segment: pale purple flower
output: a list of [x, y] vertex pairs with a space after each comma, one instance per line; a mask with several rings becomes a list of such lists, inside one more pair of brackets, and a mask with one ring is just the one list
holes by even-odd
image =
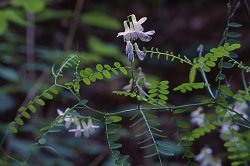
[[128, 54], [128, 58], [129, 62], [133, 62], [134, 60], [133, 46], [131, 42], [130, 41], [126, 41], [126, 51], [125, 49], [127, 56]]
[[198, 165], [203, 166], [221, 166], [222, 164], [220, 159], [216, 157], [213, 156], [212, 153], [213, 152], [211, 148], [207, 147], [203, 147], [205, 148], [202, 148], [201, 152], [195, 157], [195, 160], [199, 162], [200, 164]]
[[[142, 24], [147, 20], [146, 16], [138, 20], [140, 21], [137, 21], [136, 17], [133, 13], [130, 17], [131, 17], [131, 21], [125, 21], [123, 22], [125, 30], [123, 31], [125, 32], [119, 32], [117, 36], [117, 37], [122, 36], [123, 36], [123, 38], [126, 43], [126, 53], [128, 57], [129, 62], [134, 62], [134, 49], [132, 43], [132, 41], [134, 41], [138, 39], [138, 37], [141, 41], [146, 42], [150, 41], [152, 38], [151, 36], [156, 32], [153, 30], [145, 32], [144, 31], [144, 27], [143, 29]], [[146, 56], [146, 54], [138, 48], [138, 46], [135, 42], [135, 51], [140, 60], [144, 60], [144, 59]]]
[[156, 32], [153, 30], [148, 31], [143, 33], [144, 29], [141, 24], [145, 22], [147, 18], [145, 17], [141, 18], [138, 22], [136, 19], [135, 15], [133, 14], [131, 15], [132, 21], [133, 22], [125, 21], [123, 22], [124, 24], [125, 31], [123, 32], [119, 32], [117, 36], [117, 37], [122, 36], [123, 36], [124, 41], [128, 41], [135, 40], [139, 37], [139, 39], [145, 42], [147, 42], [151, 40], [152, 39], [151, 35], [152, 35]]
[[203, 109], [202, 107], [198, 107], [196, 110], [191, 113], [191, 122], [194, 124], [198, 125], [200, 127], [205, 125], [205, 114], [201, 112]]
[[231, 133], [230, 129], [235, 129], [233, 130], [237, 131], [239, 130], [239, 126], [238, 125], [234, 125], [228, 122], [223, 122], [221, 125], [220, 134], [222, 135], [226, 134], [230, 134]]
[[136, 42], [134, 45], [135, 46], [135, 50], [137, 55], [140, 60], [145, 60], [143, 59], [147, 56], [146, 55], [143, 51], [140, 50]]
[[236, 103], [234, 107], [234, 110], [239, 113], [242, 114], [244, 118], [248, 119], [248, 116], [245, 111], [249, 108], [248, 107], [247, 103]]
[[129, 85], [125, 85], [123, 88], [124, 91], [129, 92], [132, 90], [132, 84], [127, 84]]

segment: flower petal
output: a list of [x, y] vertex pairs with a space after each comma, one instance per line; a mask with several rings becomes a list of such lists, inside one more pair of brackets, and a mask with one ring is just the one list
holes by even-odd
[[57, 109], [57, 112], [59, 116], [64, 115], [64, 113], [59, 109]]
[[130, 92], [132, 88], [132, 85], [130, 84], [127, 85], [122, 88], [122, 89], [127, 92]]
[[137, 22], [140, 24], [144, 23], [147, 19], [147, 17], [143, 17]]
[[144, 59], [146, 56], [146, 54], [138, 48], [138, 46], [136, 42], [134, 45], [135, 46], [135, 50], [137, 55], [140, 60], [144, 60]]
[[137, 32], [137, 34], [140, 40], [144, 42], [147, 42], [151, 40], [153, 38], [144, 32]]
[[134, 62], [134, 54], [135, 53], [131, 52], [128, 54], [128, 58], [129, 62]]
[[145, 32], [145, 34], [150, 35], [152, 35], [156, 32], [154, 30], [150, 30], [150, 31]]
[[131, 42], [129, 41], [125, 42], [127, 43], [126, 46], [126, 51], [125, 49], [126, 53], [127, 54], [128, 54], [132, 52], [133, 52], [133, 46]]

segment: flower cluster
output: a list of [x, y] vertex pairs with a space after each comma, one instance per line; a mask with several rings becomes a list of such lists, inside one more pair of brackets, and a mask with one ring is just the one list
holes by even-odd
[[201, 151], [195, 158], [195, 160], [199, 162], [200, 164], [200, 166], [220, 166], [222, 165], [221, 160], [213, 156], [212, 153], [213, 152], [211, 148], [207, 147], [204, 147]]
[[[69, 115], [67, 115], [67, 114], [69, 110], [70, 109], [66, 109], [66, 110], [67, 111], [63, 112], [59, 109], [57, 109], [57, 113], [62, 117], [62, 120], [58, 122], [65, 122], [65, 127], [70, 130], [67, 131], [72, 132], [76, 133], [75, 134], [75, 137], [79, 137], [83, 134], [85, 138], [88, 138], [95, 133], [95, 128], [99, 128], [99, 126], [97, 126], [93, 125], [91, 117], [88, 117], [88, 121], [86, 125], [86, 122], [82, 119], [80, 120], [77, 116]], [[69, 129], [72, 123], [73, 124], [77, 127], [74, 129]]]
[[[137, 70], [137, 74], [136, 78], [137, 78], [135, 82], [135, 87], [138, 89], [140, 96], [148, 96], [148, 95], [143, 89], [143, 87], [148, 88], [152, 85], [148, 82], [146, 80], [145, 74], [143, 73], [141, 68], [140, 66]], [[131, 79], [128, 85], [124, 86], [123, 89], [124, 91], [131, 92], [133, 88], [133, 79]]]
[[205, 115], [206, 114], [202, 113], [203, 109], [202, 107], [198, 107], [196, 110], [191, 113], [191, 122], [194, 124], [198, 125], [200, 127], [205, 125]]
[[152, 35], [156, 32], [153, 30], [149, 30], [151, 31], [144, 32], [144, 27], [143, 29], [142, 24], [148, 19], [145, 17], [141, 18], [138, 22], [136, 19], [136, 16], [133, 14], [128, 17], [129, 18], [131, 18], [131, 21], [124, 21], [124, 25], [125, 31], [123, 32], [119, 32], [117, 36], [117, 37], [122, 36], [123, 36], [124, 42], [126, 42], [126, 50], [125, 50], [128, 57], [129, 62], [133, 62], [134, 60], [134, 51], [135, 51], [139, 59], [143, 61], [146, 56], [146, 54], [142, 51], [141, 51], [136, 43], [133, 44], [133, 41], [137, 40], [139, 38], [141, 41], [146, 42], [150, 41], [152, 39], [151, 35]]

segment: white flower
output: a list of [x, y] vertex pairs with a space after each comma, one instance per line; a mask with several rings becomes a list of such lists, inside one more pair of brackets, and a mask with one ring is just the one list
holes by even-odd
[[239, 113], [243, 115], [244, 118], [248, 119], [248, 115], [246, 114], [245, 110], [249, 108], [248, 107], [247, 103], [236, 103], [234, 107], [234, 110]]
[[84, 135], [87, 139], [91, 134], [92, 136], [95, 132], [95, 128], [99, 128], [99, 126], [97, 126], [93, 125], [91, 117], [90, 119], [89, 117], [88, 122], [86, 133], [84, 133]]
[[147, 56], [146, 55], [143, 51], [140, 50], [136, 42], [134, 45], [135, 46], [135, 50], [137, 55], [140, 60], [145, 60], [143, 59]]
[[76, 129], [72, 129], [68, 131], [71, 132], [75, 132], [75, 137], [80, 137], [83, 132], [84, 137], [87, 138], [88, 138], [95, 133], [95, 128], [99, 128], [99, 126], [97, 126], [93, 125], [92, 120], [91, 118], [88, 118], [88, 124], [85, 124], [87, 123], [83, 120], [82, 119], [81, 124], [79, 121], [76, 125], [77, 127]]
[[222, 164], [221, 165], [221, 161], [220, 159], [213, 156], [212, 153], [212, 149], [208, 147], [204, 147], [201, 151], [195, 158], [195, 160], [199, 162], [200, 164], [200, 166], [221, 166]]
[[[59, 116], [63, 116], [63, 120], [65, 121], [65, 127], [68, 128], [70, 127], [72, 123], [77, 123], [77, 118], [72, 116], [66, 115], [64, 114], [68, 112], [68, 107], [65, 112], [64, 112], [59, 109], [57, 109], [57, 112]], [[61, 122], [60, 120], [59, 122]]]
[[71, 129], [67, 131], [71, 132], [75, 132], [75, 137], [80, 137], [83, 131], [84, 133], [85, 129], [81, 127], [81, 123], [78, 121], [74, 124], [76, 124], [76, 129]]
[[227, 122], [223, 122], [221, 125], [220, 134], [224, 135], [225, 134], [230, 134], [231, 133], [230, 128], [235, 130], [238, 131], [239, 130], [239, 126], [237, 125], [233, 125]]
[[200, 112], [204, 109], [202, 107], [198, 107], [196, 110], [191, 113], [191, 122], [194, 124], [198, 125], [200, 127], [205, 125], [205, 114]]

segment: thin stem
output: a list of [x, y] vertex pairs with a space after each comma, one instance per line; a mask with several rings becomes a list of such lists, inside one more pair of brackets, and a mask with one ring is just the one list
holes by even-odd
[[246, 122], [250, 124], [250, 121], [243, 116], [243, 115], [232, 109], [227, 107], [222, 104], [218, 103], [215, 103], [218, 105], [224, 108], [224, 109], [228, 109], [227, 110], [236, 114], [240, 117]]
[[77, 0], [74, 11], [72, 24], [71, 24], [67, 38], [64, 46], [64, 50], [66, 51], [70, 49], [75, 35], [79, 20], [80, 20], [80, 16], [82, 8], [83, 8], [84, 0]]
[[185, 63], [190, 65], [193, 66], [193, 63], [191, 61], [183, 59], [178, 56], [172, 55], [174, 54], [165, 53], [161, 52], [153, 51], [146, 50], [145, 53], [147, 54], [148, 53], [153, 54], [164, 55], [177, 59], [182, 62], [186, 62]]
[[[200, 67], [200, 71], [202, 75], [203, 79], [205, 82], [207, 86], [206, 86], [209, 93], [214, 100], [215, 98], [215, 97], [210, 87], [210, 84], [209, 84], [205, 73], [203, 69]], [[199, 58], [203, 57], [202, 56], [203, 50], [203, 45], [200, 45], [199, 48]]]

